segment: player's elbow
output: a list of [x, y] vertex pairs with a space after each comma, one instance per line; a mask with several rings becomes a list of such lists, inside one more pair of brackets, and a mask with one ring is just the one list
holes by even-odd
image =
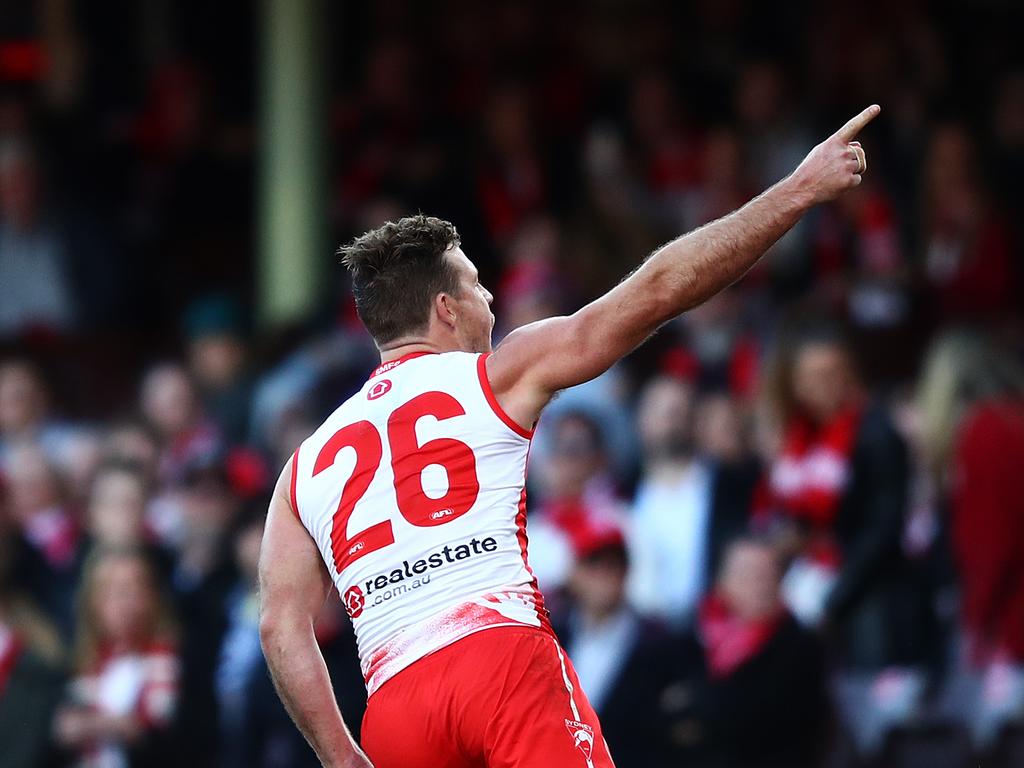
[[281, 635], [281, 622], [273, 611], [268, 611], [264, 606], [260, 614], [259, 628], [259, 632], [261, 644], [265, 654], [268, 652], [273, 645], [275, 639]]
[[281, 605], [275, 600], [264, 597], [260, 607], [259, 632], [262, 647], [266, 655], [271, 649], [279, 645], [282, 638], [287, 637], [296, 624], [295, 617], [290, 616], [286, 606]]

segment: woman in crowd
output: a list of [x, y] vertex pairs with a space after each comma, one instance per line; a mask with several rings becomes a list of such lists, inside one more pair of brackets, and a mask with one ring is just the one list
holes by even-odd
[[877, 748], [889, 727], [910, 717], [919, 708], [926, 680], [923, 668], [931, 652], [925, 640], [930, 629], [928, 599], [911, 578], [911, 566], [901, 547], [907, 507], [909, 472], [905, 445], [882, 406], [868, 397], [857, 376], [849, 348], [839, 331], [821, 322], [806, 325], [784, 344], [774, 374], [774, 404], [781, 435], [756, 512], [761, 522], [773, 521], [788, 544], [793, 559], [782, 584], [786, 602], [801, 621], [833, 634], [840, 668], [839, 699], [861, 748]]
[[134, 765], [161, 766], [166, 752], [163, 740], [174, 711], [177, 694], [178, 663], [174, 648], [174, 626], [167, 603], [160, 591], [154, 569], [139, 549], [100, 548], [92, 554], [85, 568], [80, 596], [73, 676], [67, 699], [55, 719], [55, 733], [58, 743], [69, 752], [75, 765], [123, 768]]
[[939, 483], [947, 491], [950, 503], [952, 544], [961, 590], [961, 618], [968, 668], [980, 675], [981, 685], [977, 700], [960, 704], [974, 721], [975, 735], [983, 744], [990, 742], [1009, 719], [1024, 718], [1024, 496], [1024, 371], [1011, 353], [1001, 351], [988, 338], [960, 330], [941, 337], [931, 349], [921, 382], [919, 401], [924, 447]]

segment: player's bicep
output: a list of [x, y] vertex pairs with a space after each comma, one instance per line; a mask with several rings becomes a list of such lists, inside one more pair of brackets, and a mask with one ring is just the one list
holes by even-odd
[[487, 364], [492, 386], [496, 392], [525, 387], [535, 390], [537, 398], [546, 400], [559, 390], [586, 382], [602, 374], [641, 343], [656, 327], [656, 323], [645, 309], [621, 302], [618, 290], [614, 290], [570, 316], [550, 318], [526, 325], [510, 333], [498, 346]]
[[289, 501], [287, 490], [289, 486], [291, 468], [290, 464], [282, 474], [270, 504], [260, 556], [259, 572], [261, 611], [265, 620], [279, 619], [283, 615], [316, 617], [331, 588], [331, 580], [315, 543], [298, 518]]

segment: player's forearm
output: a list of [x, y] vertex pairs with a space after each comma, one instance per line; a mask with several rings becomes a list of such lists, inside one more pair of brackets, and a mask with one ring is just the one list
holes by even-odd
[[813, 203], [812, 196], [802, 189], [798, 180], [791, 176], [778, 183], [736, 211], [672, 241], [655, 252], [627, 281], [635, 284], [627, 286], [645, 308], [646, 333], [668, 320], [702, 303], [742, 277], [773, 244], [795, 225]]
[[339, 768], [369, 765], [345, 726], [334, 696], [325, 662], [315, 639], [311, 621], [264, 619], [261, 624], [261, 643], [276, 688], [289, 714], [324, 766]]

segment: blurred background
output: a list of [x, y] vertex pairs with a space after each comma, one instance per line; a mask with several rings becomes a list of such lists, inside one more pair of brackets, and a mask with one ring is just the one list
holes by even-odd
[[[1024, 6], [1014, 0], [829, 3], [726, 0], [560, 2], [200, 0], [0, 0], [0, 766], [304, 766], [316, 763], [277, 701], [259, 649], [254, 575], [269, 490], [297, 443], [364, 382], [377, 357], [357, 318], [334, 248], [364, 230], [417, 210], [453, 220], [496, 298], [497, 336], [539, 317], [571, 311], [611, 286], [660, 243], [731, 210], [790, 171], [813, 145], [870, 102], [884, 111], [862, 136], [872, 166], [860, 188], [805, 218], [741, 283], [670, 325], [606, 376], [561, 395], [541, 421], [530, 471], [531, 561], [620, 768], [683, 766], [1024, 766], [1024, 273], [1021, 256], [1024, 185]], [[357, 733], [366, 699], [347, 618], [332, 600], [317, 629], [348, 722]]]

